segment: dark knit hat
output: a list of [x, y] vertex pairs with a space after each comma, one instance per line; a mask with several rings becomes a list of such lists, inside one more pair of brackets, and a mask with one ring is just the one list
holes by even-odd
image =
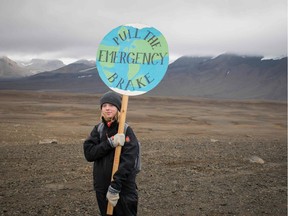
[[112, 91], [110, 91], [106, 93], [100, 98], [100, 106], [102, 110], [102, 106], [104, 103], [108, 103], [113, 105], [116, 106], [119, 111], [121, 110], [121, 102], [122, 100], [120, 95]]

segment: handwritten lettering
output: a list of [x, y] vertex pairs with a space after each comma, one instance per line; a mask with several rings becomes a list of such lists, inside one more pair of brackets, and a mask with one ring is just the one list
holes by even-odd
[[104, 62], [116, 64], [129, 64], [158, 65], [162, 65], [164, 64], [164, 60], [168, 53], [161, 53], [154, 52], [156, 53], [151, 53], [135, 52], [137, 53], [131, 52], [126, 52], [118, 51], [120, 52], [105, 50], [99, 50], [98, 59], [99, 62]]
[[142, 38], [141, 37], [139, 34], [139, 29], [135, 28], [133, 29], [125, 29], [118, 33], [119, 34], [111, 39], [115, 42], [115, 43], [117, 46], [121, 44], [120, 43], [130, 39], [143, 39], [144, 40], [148, 42], [153, 50], [154, 50], [155, 47], [161, 47], [161, 44], [159, 38], [152, 32], [148, 30], [147, 31], [145, 34], [143, 34]]
[[107, 78], [110, 83], [115, 83], [117, 88], [124, 90], [126, 90], [130, 87], [131, 87], [133, 91], [137, 88], [138, 90], [147, 86], [147, 85], [152, 83], [155, 79], [151, 77], [149, 73], [147, 73], [144, 75], [133, 80], [126, 80], [118, 75], [119, 74], [115, 73], [114, 74]]

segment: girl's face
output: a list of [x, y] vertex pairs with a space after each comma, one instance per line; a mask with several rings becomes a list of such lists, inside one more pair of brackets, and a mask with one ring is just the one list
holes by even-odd
[[101, 108], [102, 114], [105, 120], [109, 121], [113, 120], [116, 115], [118, 112], [118, 111], [117, 107], [113, 105], [108, 103], [104, 103], [102, 106], [102, 110]]

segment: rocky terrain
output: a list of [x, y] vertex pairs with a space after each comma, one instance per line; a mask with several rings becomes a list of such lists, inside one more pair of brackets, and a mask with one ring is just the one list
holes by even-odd
[[[139, 216], [171, 215], [287, 215], [287, 102], [217, 100], [194, 98], [151, 97], [145, 96], [129, 97], [127, 121], [132, 127], [142, 144], [142, 170], [137, 179], [139, 190]], [[0, 161], [1, 165], [0, 172], [0, 215], [6, 216], [19, 215], [60, 215], [99, 215], [94, 192], [92, 188], [92, 164], [85, 161], [82, 148], [83, 141], [99, 120], [99, 95], [88, 94], [0, 91]]]

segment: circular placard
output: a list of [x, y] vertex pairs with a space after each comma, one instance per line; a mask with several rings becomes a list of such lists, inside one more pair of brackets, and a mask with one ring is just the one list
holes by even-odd
[[157, 86], [164, 76], [168, 67], [169, 61], [168, 45], [163, 35], [155, 28], [139, 24], [126, 24], [118, 27], [114, 29], [105, 36], [101, 42], [97, 51], [96, 64], [99, 75], [103, 81], [109, 88], [118, 93], [131, 96], [144, 94]]

